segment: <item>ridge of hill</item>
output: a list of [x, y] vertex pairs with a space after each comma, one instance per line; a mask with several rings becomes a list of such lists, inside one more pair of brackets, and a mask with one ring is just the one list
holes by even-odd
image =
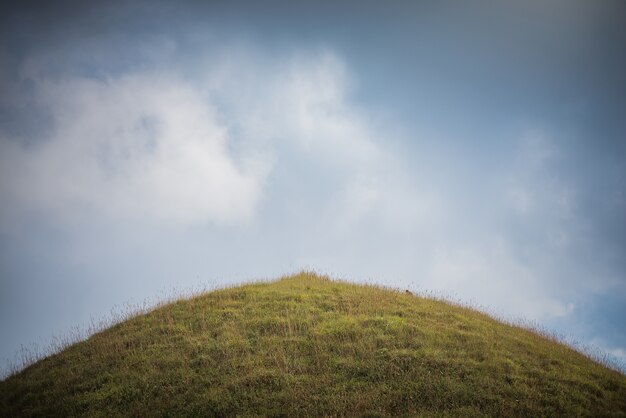
[[311, 273], [302, 273], [272, 282], [261, 282], [217, 290], [165, 305], [115, 325], [38, 362], [0, 382], [0, 416], [345, 416], [626, 416], [626, 376], [596, 362], [565, 345], [527, 329], [503, 323], [473, 309], [386, 288], [336, 281]]

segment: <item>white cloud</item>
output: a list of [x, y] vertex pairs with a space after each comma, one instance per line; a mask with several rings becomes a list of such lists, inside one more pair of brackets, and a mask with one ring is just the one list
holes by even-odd
[[[255, 79], [238, 73], [244, 66], [230, 60], [230, 71], [219, 71], [223, 78], [208, 83], [217, 89], [234, 85], [228, 78], [248, 80], [246, 86], [258, 92], [240, 99], [230, 98], [231, 104], [241, 119], [238, 124], [249, 130], [246, 135], [272, 145], [276, 152], [276, 165], [284, 164], [283, 159], [293, 157], [309, 162], [320, 171], [320, 178], [330, 173], [329, 192], [313, 202], [313, 209], [301, 204], [295, 212], [295, 228], [301, 231], [312, 231], [301, 259], [317, 261], [312, 265], [333, 270], [341, 266], [351, 265], [343, 270], [348, 276], [356, 271], [397, 272], [405, 277], [413, 277], [422, 287], [457, 295], [493, 309], [501, 314], [537, 319], [570, 316], [576, 307], [569, 300], [556, 297], [546, 278], [545, 266], [533, 264], [519, 256], [514, 245], [493, 222], [493, 218], [469, 211], [476, 196], [450, 187], [449, 180], [435, 172], [444, 168], [430, 164], [423, 180], [407, 169], [409, 163], [418, 164], [429, 157], [416, 150], [409, 160], [387, 144], [391, 142], [387, 127], [379, 125], [351, 100], [350, 93], [355, 83], [338, 57], [327, 51], [312, 55], [292, 57], [288, 64], [274, 69], [274, 76], [267, 79]], [[515, 164], [502, 174], [504, 183], [496, 183], [495, 188], [484, 181], [485, 199], [494, 199], [488, 206], [497, 206], [497, 197], [502, 195], [518, 214], [542, 217], [546, 211], [562, 212], [558, 183], [543, 185], [544, 172], [558, 152], [548, 136], [538, 130], [520, 138], [521, 147]], [[306, 184], [308, 177], [294, 193], [306, 195], [315, 184]], [[297, 167], [287, 175], [297, 178], [300, 174]], [[389, 260], [399, 261], [401, 265], [391, 265]], [[337, 243], [343, 243], [350, 247], [344, 250]], [[478, 183], [487, 179], [475, 178]]]
[[[417, 222], [416, 215], [425, 216], [429, 203], [419, 197], [399, 158], [381, 147], [386, 132], [370, 122], [348, 97], [352, 82], [342, 61], [329, 50], [283, 57], [271, 62], [246, 51], [235, 48], [207, 65], [204, 83], [186, 83], [179, 78], [143, 72], [101, 80], [71, 77], [55, 81], [44, 78], [35, 83], [35, 99], [40, 107], [50, 110], [55, 127], [48, 137], [27, 148], [4, 137], [1, 142], [3, 179], [0, 184], [2, 194], [12, 200], [18, 212], [35, 208], [46, 215], [69, 219], [84, 214], [128, 217], [182, 224], [233, 222], [251, 218], [258, 207], [273, 166], [295, 155], [331, 172], [333, 186], [321, 205], [339, 228], [375, 219], [398, 228], [406, 228]], [[45, 67], [45, 61], [31, 60], [24, 73], [30, 78], [39, 73], [32, 62]]]
[[427, 288], [444, 292], [445, 294], [462, 295], [465, 300], [469, 299], [481, 306], [488, 306], [497, 313], [523, 317], [527, 319], [540, 320], [552, 317], [563, 317], [574, 313], [575, 305], [571, 302], [565, 302], [551, 295], [548, 288], [541, 281], [542, 275], [523, 263], [519, 262], [507, 247], [505, 242], [484, 240], [485, 242], [475, 241], [471, 247], [439, 246], [434, 252], [431, 261], [427, 284]]
[[[281, 218], [280, 224], [258, 225], [270, 241], [276, 237], [306, 236], [306, 243], [279, 249], [291, 263], [299, 259], [316, 260], [316, 268], [341, 269], [349, 276], [355, 271], [393, 281], [390, 272], [429, 289], [456, 294], [502, 313], [536, 319], [571, 315], [575, 306], [566, 298], [558, 299], [550, 280], [550, 264], [521, 254], [514, 241], [490, 215], [511, 209], [536, 224], [551, 213], [564, 213], [559, 183], [543, 185], [544, 171], [556, 151], [546, 136], [534, 134], [524, 139], [518, 161], [495, 175], [503, 180], [494, 184], [485, 181], [493, 172], [471, 178], [476, 189], [466, 190], [454, 183], [465, 162], [443, 157], [418, 169], [420, 177], [410, 170], [431, 157], [413, 148], [410, 160], [390, 145], [390, 130], [374, 120], [349, 96], [354, 83], [339, 57], [327, 51], [268, 60], [233, 49], [205, 66], [204, 79], [185, 82], [178, 78], [143, 72], [106, 80], [76, 79], [38, 82], [37, 100], [53, 112], [55, 127], [50, 137], [26, 148], [10, 141], [1, 141], [0, 192], [16, 202], [13, 206], [69, 218], [85, 214], [95, 220], [102, 215], [185, 225], [238, 222], [254, 219], [262, 202], [268, 202], [270, 213]], [[562, 228], [544, 228], [552, 241], [566, 245], [568, 238]]]
[[[368, 119], [368, 115], [349, 98], [354, 83], [340, 58], [327, 50], [312, 54], [292, 57], [270, 80], [256, 80], [253, 84], [259, 93], [236, 105], [242, 118], [240, 124], [248, 130], [247, 135], [270, 144], [278, 151], [278, 159], [296, 155], [314, 163], [320, 171], [320, 177], [330, 172], [333, 179], [328, 199], [319, 203], [328, 215], [331, 230], [361, 227], [371, 222], [383, 224], [394, 229], [410, 229], [427, 222], [426, 217], [434, 214], [435, 198], [419, 188], [406, 169], [404, 160], [384, 145], [390, 140], [388, 129]], [[239, 79], [248, 79], [234, 71], [221, 71]], [[222, 80], [211, 85], [233, 85]]]
[[[348, 275], [359, 272], [381, 272], [393, 281], [389, 271], [411, 278], [425, 288], [458, 295], [494, 309], [501, 314], [537, 319], [569, 316], [576, 306], [565, 298], [558, 298], [547, 277], [551, 272], [546, 266], [520, 256], [513, 238], [506, 235], [486, 212], [474, 212], [486, 206], [476, 204], [474, 192], [454, 188], [454, 180], [441, 175], [451, 162], [443, 159], [441, 165], [429, 164], [422, 171], [424, 178], [418, 178], [407, 168], [430, 158], [413, 148], [410, 160], [391, 147], [388, 127], [378, 124], [351, 100], [350, 93], [356, 82], [336, 55], [324, 50], [316, 54], [294, 56], [282, 63], [257, 67], [256, 75], [249, 75], [250, 64], [235, 53], [206, 83], [220, 97], [224, 98], [248, 142], [259, 141], [273, 149], [277, 167], [292, 157], [319, 170], [319, 178], [302, 176], [297, 165], [284, 175], [297, 179], [300, 186], [286, 201], [291, 203], [310, 193], [316, 197], [295, 205], [289, 227], [309, 237], [299, 258], [316, 261], [311, 265], [334, 270], [338, 268]], [[519, 215], [540, 220], [556, 212], [563, 217], [562, 186], [556, 181], [544, 185], [545, 173], [558, 152], [547, 134], [534, 130], [520, 139], [520, 148], [513, 165], [498, 174], [503, 179], [492, 184], [480, 176], [472, 179], [485, 194], [480, 198], [494, 211], [512, 209]], [[236, 96], [229, 93], [236, 84], [235, 80], [243, 80], [246, 95]], [[555, 242], [566, 240], [560, 229], [546, 228]], [[328, 187], [325, 194], [314, 192], [318, 181]], [[500, 197], [505, 198], [504, 207], [497, 206]]]
[[80, 216], [85, 209], [100, 214], [178, 223], [231, 222], [250, 218], [260, 198], [266, 169], [261, 161], [253, 165], [237, 159], [228, 150], [228, 134], [212, 107], [189, 85], [174, 78], [148, 74], [137, 74], [105, 80], [82, 79], [77, 78], [61, 81], [42, 80], [38, 83], [36, 99], [53, 113], [54, 128], [49, 137], [28, 146], [5, 140], [1, 141], [2, 194], [15, 200], [19, 207], [34, 208], [45, 213], [63, 217]]
[[[70, 77], [55, 81], [44, 78], [35, 83], [35, 99], [40, 107], [50, 110], [55, 125], [49, 136], [27, 147], [5, 138], [1, 142], [3, 179], [0, 184], [2, 194], [10, 199], [18, 212], [35, 208], [42, 213], [66, 219], [81, 216], [110, 216], [187, 225], [210, 222], [233, 222], [250, 219], [259, 205], [274, 165], [296, 155], [332, 173], [333, 187], [320, 205], [336, 227], [356, 227], [373, 218], [397, 229], [423, 222], [431, 201], [420, 196], [398, 157], [380, 146], [386, 134], [382, 128], [371, 123], [348, 97], [352, 81], [342, 61], [328, 50], [268, 60], [235, 48], [206, 66], [204, 83], [186, 82], [177, 77], [141, 72], [102, 80]], [[24, 74], [31, 77], [39, 73], [32, 62], [45, 67], [45, 62], [31, 60]]]

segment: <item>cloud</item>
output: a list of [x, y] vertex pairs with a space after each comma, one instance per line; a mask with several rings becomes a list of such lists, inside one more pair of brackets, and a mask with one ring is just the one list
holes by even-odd
[[[419, 187], [411, 177], [403, 159], [392, 148], [385, 145], [394, 139], [387, 126], [378, 122], [350, 96], [354, 88], [358, 88], [358, 82], [340, 57], [331, 51], [320, 49], [306, 54], [301, 53], [288, 57], [278, 65], [255, 65], [256, 75], [251, 76], [244, 68], [250, 68], [250, 63], [233, 53], [207, 84], [228, 103], [234, 124], [240, 127], [247, 143], [262, 143], [273, 150], [275, 165], [289, 165], [292, 170], [286, 175], [301, 180], [301, 190], [293, 190], [294, 194], [315, 196], [315, 204], [328, 224], [326, 229], [344, 231], [373, 223], [381, 223], [396, 230], [412, 228], [425, 222], [435, 199]], [[243, 86], [238, 86], [247, 93], [241, 96], [231, 95], [228, 91], [235, 83], [245, 79]], [[307, 177], [306, 166], [314, 167], [313, 178]], [[320, 183], [324, 183], [324, 191], [316, 194], [315, 189]], [[289, 160], [303, 162], [292, 167]]]
[[[33, 93], [31, 108], [42, 109], [50, 115], [51, 126], [41, 130], [34, 140], [24, 144], [5, 131], [0, 142], [2, 149], [0, 192], [12, 203], [14, 217], [33, 210], [47, 217], [66, 220], [84, 216], [95, 218], [104, 216], [188, 225], [207, 223], [228, 223], [250, 220], [260, 205], [274, 166], [295, 158], [308, 161], [332, 177], [332, 186], [319, 202], [338, 224], [356, 226], [373, 215], [399, 228], [406, 228], [422, 203], [416, 200], [412, 184], [397, 156], [381, 147], [382, 129], [369, 122], [348, 97], [352, 82], [343, 62], [337, 55], [325, 50], [297, 54], [269, 62], [244, 49], [233, 48], [205, 67], [204, 80], [187, 82], [180, 77], [143, 71], [102, 78], [76, 77], [36, 77], [46, 69], [46, 56], [30, 58], [23, 74]], [[2, 214], [7, 217], [10, 211], [6, 207]]]
[[[551, 171], [561, 155], [557, 142], [541, 129], [527, 130], [509, 142], [516, 144], [508, 155], [500, 155], [507, 163], [474, 169], [471, 161], [451, 157], [447, 151], [437, 155], [426, 145], [428, 138], [413, 145], [410, 155], [402, 155], [403, 148], [394, 148], [393, 130], [373, 117], [350, 94], [359, 87], [358, 81], [335, 53], [322, 51], [296, 55], [277, 63], [254, 65], [256, 72], [250, 75], [246, 54], [233, 54], [208, 78], [209, 89], [227, 103], [232, 124], [240, 128], [245, 143], [259, 142], [271, 149], [276, 184], [269, 184], [268, 192], [275, 198], [274, 209], [284, 214], [283, 220], [299, 235], [308, 237], [296, 256], [308, 265], [355, 277], [362, 274], [393, 282], [407, 277], [425, 288], [457, 295], [493, 309], [499, 313], [539, 320], [569, 317], [575, 314], [577, 303], [569, 294], [560, 294], [561, 276], [557, 267], [567, 253], [574, 213], [575, 193]], [[243, 80], [245, 95], [239, 96], [230, 93], [237, 80]], [[567, 285], [577, 286], [578, 277], [569, 276]]]
[[[566, 225], [559, 223], [570, 216], [571, 199], [566, 186], [553, 177], [550, 169], [560, 153], [556, 143], [543, 131], [536, 129], [524, 133], [514, 141], [518, 146], [507, 165], [494, 172], [485, 167], [478, 173], [469, 171], [472, 189], [467, 190], [459, 175], [470, 168], [467, 160], [456, 161], [448, 155], [430, 155], [427, 147], [415, 145], [409, 158], [393, 147], [393, 131], [369, 115], [350, 95], [359, 84], [336, 54], [323, 50], [316, 53], [292, 57], [277, 68], [257, 67], [259, 77], [240, 73], [247, 65], [232, 59], [219, 73], [222, 77], [208, 82], [223, 97], [229, 95], [219, 89], [233, 85], [233, 80], [246, 80], [247, 96], [227, 98], [245, 135], [272, 146], [276, 168], [282, 176], [293, 178], [298, 187], [280, 190], [282, 201], [295, 207], [286, 221], [307, 238], [299, 257], [310, 265], [354, 277], [361, 271], [397, 282], [400, 277], [391, 277], [392, 272], [411, 279], [425, 288], [457, 295], [503, 314], [541, 320], [574, 315], [576, 304], [566, 296], [558, 294], [558, 277], [551, 277], [553, 264], [544, 260], [543, 255], [520, 251], [520, 245], [526, 245], [525, 237], [512, 235], [510, 222], [535, 227], [542, 241], [566, 240]], [[280, 171], [280, 166], [289, 166], [289, 171]], [[313, 175], [306, 173], [309, 166], [315, 171]]]
[[228, 149], [229, 136], [216, 111], [193, 87], [176, 78], [146, 73], [140, 73], [105, 79], [72, 78], [58, 81], [44, 79], [36, 82], [35, 100], [52, 114], [53, 126], [45, 137], [28, 144], [2, 138], [0, 191], [5, 198], [14, 200], [19, 209], [35, 209], [47, 215], [63, 218], [80, 216], [84, 213], [185, 224], [213, 222], [234, 222], [250, 218], [262, 195], [262, 185], [268, 169], [262, 160], [238, 159]]
[[[418, 141], [397, 141], [390, 126], [380, 122], [352, 94], [359, 81], [336, 53], [325, 49], [268, 57], [262, 50], [238, 46], [214, 53], [194, 67], [195, 79], [172, 72], [167, 75], [144, 70], [106, 78], [66, 77], [33, 79], [36, 105], [51, 111], [53, 126], [35, 141], [24, 143], [5, 136], [1, 142], [0, 193], [11, 204], [2, 209], [6, 222], [10, 206], [17, 217], [32, 211], [49, 221], [84, 217], [96, 224], [106, 217], [140, 220], [149, 225], [194, 225], [246, 223], [265, 235], [263, 242], [251, 241], [249, 252], [259, 251], [254, 245], [272, 246], [279, 255], [272, 265], [300, 267], [298, 260], [307, 260], [308, 266], [341, 274], [345, 277], [373, 277], [393, 283], [409, 281], [421, 287], [458, 295], [504, 314], [538, 319], [573, 316], [579, 301], [562, 289], [576, 289], [584, 273], [560, 272], [574, 240], [575, 194], [551, 170], [560, 153], [555, 141], [539, 129], [520, 136], [518, 149], [480, 164], [451, 152], [445, 138], [435, 141], [417, 132], [410, 132]], [[31, 59], [27, 73], [35, 78], [36, 69]], [[444, 143], [439, 151], [432, 143]]]
[[485, 239], [481, 242], [474, 242], [471, 247], [440, 246], [435, 251], [432, 258], [426, 286], [430, 289], [442, 291], [446, 294], [455, 295], [463, 295], [464, 299], [493, 310], [498, 313], [517, 316], [533, 320], [542, 320], [569, 316], [575, 311], [575, 304], [554, 296], [543, 282], [544, 273], [520, 261], [510, 249], [506, 241]]

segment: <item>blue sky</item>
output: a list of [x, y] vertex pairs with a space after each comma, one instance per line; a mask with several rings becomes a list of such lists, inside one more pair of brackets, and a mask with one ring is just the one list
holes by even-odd
[[65, 1], [53, 6], [29, 2], [2, 7], [0, 26], [0, 359], [12, 360], [22, 344], [48, 345], [52, 337], [106, 315], [113, 307], [159, 297], [174, 288], [185, 289], [273, 277], [307, 268], [347, 279], [442, 293], [474, 304], [506, 318], [525, 318], [586, 345], [590, 343], [623, 360], [626, 356], [626, 25], [621, 22], [626, 10], [619, 1], [553, 0], [545, 2], [391, 2], [311, 2], [110, 2], [95, 6]]

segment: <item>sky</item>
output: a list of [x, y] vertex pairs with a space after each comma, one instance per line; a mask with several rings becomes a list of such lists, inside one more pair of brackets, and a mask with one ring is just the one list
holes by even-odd
[[43, 346], [128, 304], [156, 301], [171, 292], [272, 278], [306, 269], [340, 278], [438, 294], [476, 306], [502, 318], [527, 321], [626, 362], [626, 23], [626, 5], [619, 0], [477, 1], [424, 1], [380, 2], [133, 1], [87, 2], [14, 2], [0, 6], [0, 361], [13, 362], [22, 347]]

